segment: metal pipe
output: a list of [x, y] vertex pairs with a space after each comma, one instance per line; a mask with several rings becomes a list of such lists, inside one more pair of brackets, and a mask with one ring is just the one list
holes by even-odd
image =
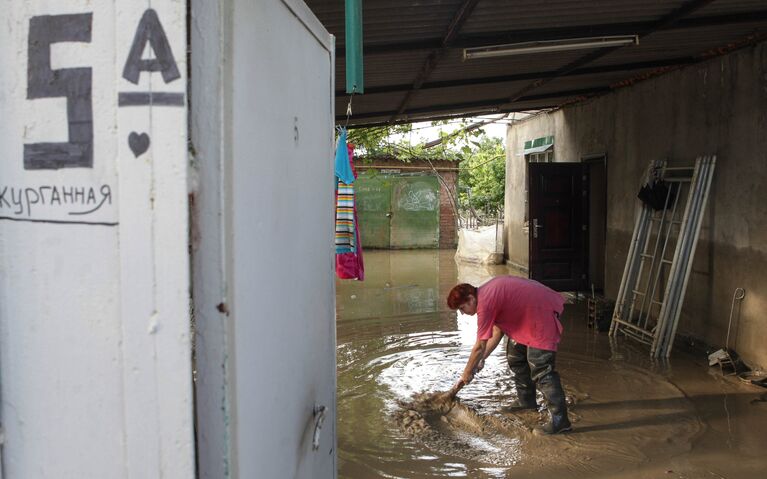
[[681, 274], [687, 261], [689, 261], [689, 236], [690, 226], [694, 220], [699, 194], [700, 196], [700, 177], [705, 172], [701, 169], [701, 174], [698, 178], [690, 195], [689, 201], [690, 207], [690, 213], [688, 218], [680, 232], [678, 240], [679, 247], [678, 252], [672, 272], [669, 278], [669, 286], [670, 284], [668, 307], [664, 313], [662, 327], [659, 328], [658, 345], [654, 355], [657, 358], [664, 357], [667, 347], [669, 334], [673, 323], [678, 320], [677, 314], [679, 299], [679, 288], [681, 284]]
[[345, 41], [346, 55], [345, 59], [346, 71], [346, 93], [351, 94], [355, 93], [360, 94], [364, 93], [363, 33], [362, 4], [361, 0], [345, 0]]
[[695, 193], [693, 200], [690, 220], [687, 224], [684, 233], [682, 255], [679, 267], [674, 278], [675, 292], [673, 308], [669, 310], [669, 318], [665, 325], [661, 339], [661, 348], [659, 352], [659, 357], [668, 357], [671, 348], [681, 312], [686, 287], [685, 276], [691, 270], [695, 244], [697, 239], [695, 232], [695, 224], [700, 221], [704, 187], [709, 174], [708, 162], [706, 158], [701, 158], [701, 173], [696, 184]]
[[668, 178], [663, 181], [669, 182], [676, 183], [689, 183], [691, 182], [691, 178], [683, 177], [680, 177], [676, 178]]
[[624, 294], [626, 287], [629, 274], [632, 253], [644, 211], [644, 206], [636, 216], [634, 229], [632, 233], [632, 238], [629, 245], [629, 250], [626, 263], [624, 266], [624, 270], [616, 299], [616, 306], [614, 310], [609, 332], [609, 336], [614, 337], [616, 331], [617, 321], [618, 318], [622, 317], [622, 312], [624, 300]]
[[[626, 304], [627, 295], [635, 289], [637, 274], [637, 264], [641, 259], [641, 255], [639, 245], [644, 243], [646, 231], [651, 222], [652, 212], [650, 208], [643, 203], [640, 203], [640, 209], [636, 219], [625, 267], [616, 301], [616, 307], [613, 314], [613, 318], [622, 318], [627, 321], [631, 320], [630, 314], [632, 310], [631, 305]], [[650, 172], [663, 166], [664, 162], [659, 160], [655, 160], [650, 162], [648, 170]], [[618, 323], [612, 322], [609, 335], [614, 336], [618, 330]]]
[[626, 321], [622, 319], [616, 319], [616, 323], [617, 322], [628, 328], [632, 329], [640, 333], [647, 335], [647, 336], [651, 337], [653, 336], [651, 332], [649, 332], [645, 329], [638, 326], [630, 322]]
[[[616, 300], [616, 307], [613, 314], [613, 319], [625, 317], [625, 303], [627, 292], [634, 288], [630, 285], [632, 282], [634, 265], [636, 256], [637, 246], [640, 240], [641, 232], [647, 222], [648, 213], [649, 209], [646, 205], [642, 204], [636, 219], [632, 238], [627, 256], [627, 260]], [[617, 324], [614, 320], [611, 325], [610, 336], [614, 336], [617, 331]]]
[[697, 184], [696, 181], [700, 171], [700, 159], [696, 160], [695, 169], [693, 173], [691, 185], [686, 202], [680, 232], [677, 241], [668, 280], [664, 294], [664, 303], [659, 314], [658, 321], [656, 325], [656, 332], [650, 352], [651, 356], [658, 357], [658, 352], [661, 345], [669, 312], [673, 307], [675, 286], [674, 282], [679, 263], [680, 252], [683, 246], [684, 233], [690, 214], [692, 203], [691, 199]]
[[[667, 294], [667, 298], [664, 303], [665, 309], [662, 309], [662, 315], [661, 320], [658, 325], [656, 346], [653, 352], [653, 357], [658, 358], [664, 356], [666, 344], [666, 338], [671, 324], [675, 319], [675, 313], [678, 301], [679, 273], [687, 258], [689, 219], [682, 225], [677, 241], [677, 247], [668, 280]], [[688, 202], [690, 206], [690, 210], [693, 211], [697, 193], [697, 188], [690, 192], [690, 196]]]
[[639, 335], [635, 332], [635, 331], [627, 329], [620, 331], [625, 335], [631, 338], [644, 344], [646, 344], [650, 345], [651, 341], [646, 338]]
[[731, 305], [731, 309], [729, 317], [727, 334], [726, 338], [725, 347], [725, 351], [728, 351], [729, 347], [730, 332], [731, 328], [733, 312], [734, 312], [735, 301], [744, 299], [745, 294], [745, 290], [742, 288], [736, 288], [734, 293], [733, 298]]
[[[685, 273], [681, 291], [681, 296], [677, 313], [677, 319], [681, 309], [682, 301], [689, 279], [692, 268], [692, 262], [697, 246], [698, 239], [703, 220], [703, 214], [710, 192], [716, 160], [716, 155], [703, 160], [707, 164], [705, 182], [703, 185], [703, 194], [701, 199], [698, 213], [696, 219], [690, 250], [689, 259]], [[669, 358], [673, 345], [673, 338], [676, 333], [678, 325], [678, 319], [673, 323], [673, 328], [669, 337], [665, 356]]]
[[660, 332], [660, 344], [655, 357], [667, 357], [670, 353], [670, 346], [673, 342], [673, 337], [677, 328], [686, 286], [684, 279], [685, 273], [689, 274], [691, 268], [693, 248], [697, 238], [694, 232], [696, 223], [700, 221], [701, 209], [704, 188], [709, 171], [707, 158], [699, 158], [698, 162], [700, 166], [690, 201], [690, 216], [684, 226], [684, 230], [680, 234], [681, 249], [677, 267], [674, 271], [671, 302], [662, 328]]

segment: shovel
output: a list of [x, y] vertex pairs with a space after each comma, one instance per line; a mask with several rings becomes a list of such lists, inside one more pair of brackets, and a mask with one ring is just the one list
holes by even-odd
[[442, 406], [451, 404], [455, 398], [457, 394], [466, 384], [462, 379], [459, 379], [452, 387], [449, 391], [438, 392], [434, 393], [428, 397], [427, 401], [432, 404], [438, 408]]
[[449, 390], [447, 391], [436, 392], [426, 397], [422, 404], [428, 408], [428, 409], [437, 410], [445, 413], [451, 409], [453, 401], [460, 390], [465, 384], [461, 379]]
[[451, 389], [447, 391], [435, 393], [433, 397], [435, 401], [436, 400], [441, 400], [445, 402], [452, 401], [465, 384], [463, 380], [459, 379]]

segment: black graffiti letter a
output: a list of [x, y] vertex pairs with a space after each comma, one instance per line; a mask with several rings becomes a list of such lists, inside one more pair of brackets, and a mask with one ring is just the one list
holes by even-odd
[[[181, 77], [163, 27], [155, 10], [149, 8], [143, 15], [135, 33], [134, 39], [123, 72], [123, 78], [137, 85], [141, 71], [156, 72], [160, 71], [166, 84]], [[148, 42], [154, 53], [155, 58], [146, 60], [141, 58]]]

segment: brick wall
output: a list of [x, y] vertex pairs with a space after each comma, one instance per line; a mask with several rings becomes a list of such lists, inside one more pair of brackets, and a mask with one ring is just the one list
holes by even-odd
[[430, 165], [427, 161], [415, 160], [408, 163], [392, 158], [378, 158], [374, 160], [355, 159], [356, 170], [363, 171], [367, 169], [392, 170], [387, 173], [411, 173], [422, 172], [433, 173], [435, 168], [444, 181], [440, 182], [439, 247], [446, 249], [455, 249], [457, 245], [457, 221], [454, 208], [448, 193], [445, 188], [445, 183], [449, 188], [453, 198], [456, 198], [459, 163], [445, 160], [432, 160]]
[[[445, 188], [445, 184], [441, 184], [440, 191], [440, 226], [439, 247], [445, 249], [455, 249], [457, 246], [457, 229], [455, 212], [451, 198]], [[457, 171], [449, 171], [445, 172], [439, 172], [450, 189], [453, 199], [456, 198]]]

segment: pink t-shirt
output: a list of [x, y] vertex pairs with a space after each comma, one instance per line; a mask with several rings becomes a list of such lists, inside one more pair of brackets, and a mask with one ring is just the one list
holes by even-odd
[[520, 344], [544, 350], [556, 351], [563, 327], [557, 318], [563, 311], [564, 299], [561, 294], [533, 280], [510, 276], [500, 276], [492, 279], [478, 288], [478, 299], [477, 312], [478, 329], [477, 336], [479, 340], [489, 340], [492, 336], [493, 325], [497, 325], [505, 334]]

